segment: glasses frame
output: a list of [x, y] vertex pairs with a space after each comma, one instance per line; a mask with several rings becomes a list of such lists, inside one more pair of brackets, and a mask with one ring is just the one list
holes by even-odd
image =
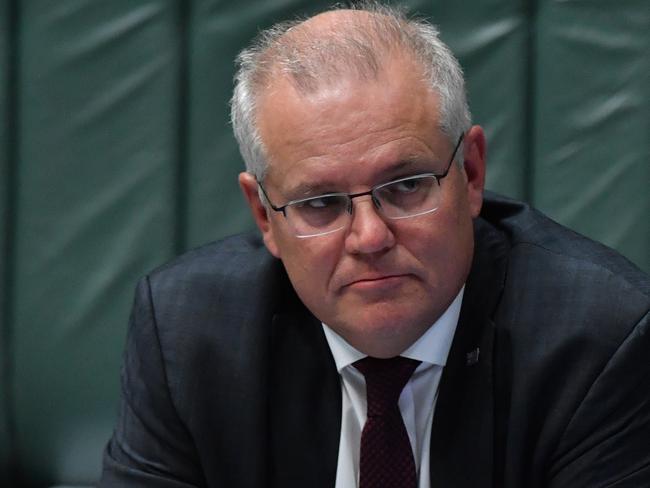
[[[285, 219], [287, 218], [286, 207], [314, 199], [332, 196], [343, 196], [348, 198], [348, 206], [347, 210], [348, 214], [352, 215], [353, 207], [352, 199], [370, 194], [374, 207], [381, 212], [381, 205], [375, 196], [375, 192], [380, 189], [392, 184], [420, 177], [434, 177], [439, 187], [440, 181], [448, 175], [459, 148], [464, 137], [464, 132], [460, 136], [455, 146], [446, 168], [444, 172], [439, 174], [435, 173], [424, 173], [401, 178], [377, 185], [367, 191], [355, 193], [328, 193], [300, 199], [292, 200], [281, 206], [277, 206], [272, 203], [265, 189], [260, 181], [256, 177], [256, 181], [271, 209], [284, 215]], [[302, 236], [300, 235], [296, 236], [302, 238], [309, 237], [313, 237], [330, 234], [343, 228], [343, 227], [317, 234]], [[402, 217], [385, 217], [394, 220], [409, 218], [435, 211], [435, 209], [428, 211]]]

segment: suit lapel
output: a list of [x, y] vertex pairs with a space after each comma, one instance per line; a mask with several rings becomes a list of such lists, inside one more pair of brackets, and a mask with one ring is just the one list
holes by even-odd
[[458, 325], [445, 369], [442, 376], [432, 429], [431, 452], [431, 482], [433, 486], [446, 486], [479, 488], [493, 486], [494, 415], [493, 355], [495, 326], [491, 317], [500, 295], [505, 272], [506, 240], [486, 224], [479, 220], [475, 225], [476, 246], [472, 269], [467, 281]]
[[270, 372], [270, 403], [269, 408], [270, 438], [271, 486], [286, 487], [333, 487], [335, 483], [341, 420], [341, 395], [340, 380], [320, 323], [300, 302], [291, 289], [281, 310], [273, 318], [272, 368]]

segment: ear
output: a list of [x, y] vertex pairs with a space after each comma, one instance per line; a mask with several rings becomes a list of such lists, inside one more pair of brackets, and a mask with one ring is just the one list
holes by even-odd
[[467, 179], [467, 192], [470, 209], [473, 219], [479, 215], [482, 204], [485, 181], [486, 165], [486, 142], [484, 132], [481, 126], [475, 125], [468, 130], [465, 135], [463, 144], [464, 148], [464, 168]]
[[266, 247], [273, 256], [280, 258], [279, 251], [274, 235], [273, 227], [269, 217], [268, 209], [260, 199], [258, 191], [258, 185], [254, 176], [247, 172], [241, 172], [238, 177], [239, 185], [246, 200], [250, 208], [256, 224], [262, 234]]

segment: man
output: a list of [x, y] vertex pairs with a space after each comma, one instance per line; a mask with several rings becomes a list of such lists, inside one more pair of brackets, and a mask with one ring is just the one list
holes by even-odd
[[266, 31], [241, 57], [233, 101], [233, 125], [248, 169], [238, 179], [262, 236], [237, 236], [187, 254], [143, 279], [137, 292], [126, 351], [120, 419], [104, 458], [103, 487], [262, 487], [435, 487], [650, 486], [650, 305], [648, 277], [613, 252], [558, 226], [523, 204], [489, 195], [484, 200], [485, 140], [482, 128], [470, 124], [460, 67], [429, 24], [407, 20], [389, 9], [375, 7], [364, 10], [335, 10]]

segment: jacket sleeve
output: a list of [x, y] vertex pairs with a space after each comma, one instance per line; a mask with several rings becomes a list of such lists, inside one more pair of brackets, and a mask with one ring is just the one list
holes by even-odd
[[154, 488], [185, 488], [205, 486], [195, 449], [190, 435], [176, 411], [167, 380], [165, 359], [159, 339], [149, 280], [144, 277], [139, 283], [131, 315], [121, 378], [122, 389], [118, 421], [113, 435], [104, 452], [102, 477], [99, 488], [112, 488], [147, 487]]
[[548, 486], [552, 488], [577, 487], [610, 487], [614, 488], [650, 486], [650, 312], [647, 312], [616, 351], [594, 383], [570, 421], [558, 446], [557, 455], [552, 464]]

